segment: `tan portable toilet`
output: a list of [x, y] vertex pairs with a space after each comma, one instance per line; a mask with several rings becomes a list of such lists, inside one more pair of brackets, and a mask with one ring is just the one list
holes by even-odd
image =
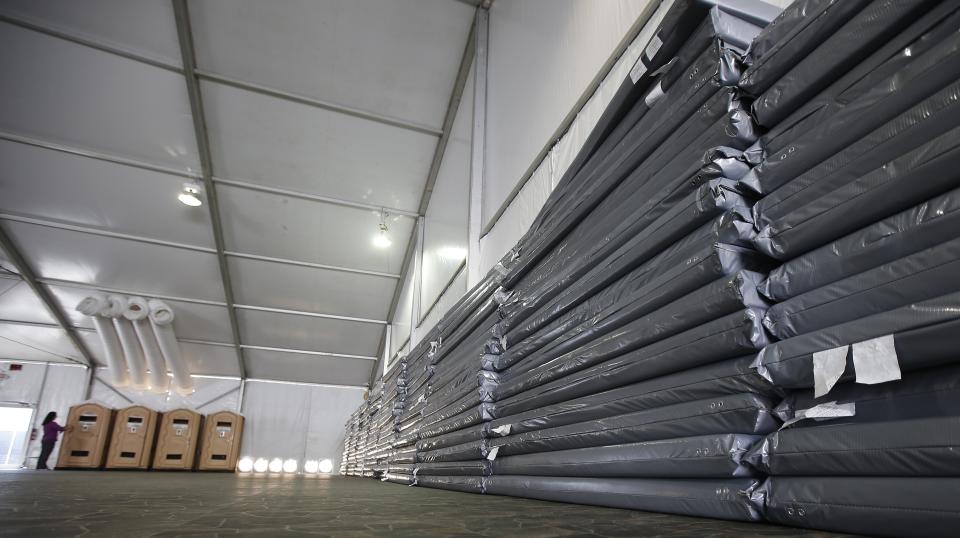
[[106, 469], [148, 469], [150, 464], [155, 440], [156, 427], [159, 417], [157, 412], [143, 406], [135, 405], [118, 411], [114, 423], [106, 464]]
[[202, 471], [234, 471], [236, 466], [239, 453], [244, 421], [244, 417], [238, 414], [226, 411], [222, 411], [207, 416], [204, 422], [204, 432], [201, 442], [200, 457], [197, 468]]
[[107, 449], [114, 414], [114, 410], [95, 403], [85, 403], [71, 407], [65, 425], [67, 429], [63, 436], [57, 461], [56, 468], [61, 469], [77, 468], [96, 469], [103, 466], [107, 453]]
[[153, 468], [161, 470], [192, 470], [196, 459], [196, 455], [202, 430], [203, 416], [196, 412], [186, 409], [177, 409], [163, 414], [160, 421], [155, 453], [153, 460]]

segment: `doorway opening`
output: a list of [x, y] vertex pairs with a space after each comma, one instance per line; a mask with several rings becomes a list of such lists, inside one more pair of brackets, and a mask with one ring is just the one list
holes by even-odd
[[21, 467], [25, 461], [33, 415], [32, 407], [12, 406], [0, 406], [0, 469], [16, 469]]

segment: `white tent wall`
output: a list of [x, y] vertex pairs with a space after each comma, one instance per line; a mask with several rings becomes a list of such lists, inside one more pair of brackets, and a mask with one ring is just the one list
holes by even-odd
[[508, 0], [494, 3], [490, 10], [487, 92], [485, 169], [483, 186], [482, 211], [484, 226], [490, 222], [547, 141], [630, 29], [654, 0], [613, 0], [602, 2], [585, 2], [577, 0]]
[[275, 459], [296, 459], [301, 468], [305, 460], [312, 459], [318, 460], [329, 459], [333, 461], [335, 470], [339, 468], [345, 424], [351, 414], [363, 402], [363, 388], [249, 381], [245, 385], [243, 412], [246, 419], [240, 457]]
[[[62, 424], [71, 406], [82, 401], [87, 382], [87, 369], [77, 365], [70, 365], [34, 363], [22, 363], [14, 361], [0, 361], [0, 368], [6, 371], [10, 364], [22, 364], [22, 370], [9, 372], [10, 377], [0, 384], [0, 403], [17, 403], [35, 408], [32, 427], [37, 429], [37, 438], [27, 445], [25, 465], [34, 467], [41, 448], [40, 441], [42, 434], [42, 420], [48, 412], [55, 411], [58, 415], [58, 422]], [[56, 449], [48, 461], [48, 466], [53, 467], [56, 463], [58, 453]]]

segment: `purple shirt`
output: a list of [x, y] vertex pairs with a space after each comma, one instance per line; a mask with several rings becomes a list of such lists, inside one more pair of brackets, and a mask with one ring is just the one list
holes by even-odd
[[65, 428], [61, 426], [54, 421], [51, 421], [43, 426], [44, 433], [42, 438], [42, 442], [53, 442], [57, 441], [58, 436], [59, 432], [65, 431]]

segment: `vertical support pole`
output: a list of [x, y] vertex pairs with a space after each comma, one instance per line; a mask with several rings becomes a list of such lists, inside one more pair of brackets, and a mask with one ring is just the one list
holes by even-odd
[[246, 380], [245, 378], [241, 378], [240, 382], [238, 399], [237, 408], [237, 413], [243, 415], [243, 407], [245, 399], [245, 392]]
[[417, 218], [415, 240], [416, 245], [414, 254], [413, 275], [412, 306], [410, 328], [410, 335], [409, 345], [411, 349], [416, 345], [416, 340], [417, 328], [420, 320], [421, 300], [422, 279], [423, 273], [423, 256], [424, 236], [425, 218], [421, 216]]
[[482, 201], [484, 176], [487, 76], [489, 11], [480, 7], [476, 16], [476, 29], [475, 66], [471, 164], [469, 199], [467, 277], [467, 288], [471, 290], [482, 278], [480, 263], [480, 241], [483, 224], [482, 219]]
[[391, 355], [392, 339], [392, 324], [387, 324], [386, 326], [383, 356], [383, 375], [386, 375], [389, 369]]
[[95, 379], [95, 372], [96, 368], [93, 366], [87, 366], [86, 369], [87, 375], [86, 386], [83, 397], [84, 401], [88, 400], [92, 397], [92, 393]]

